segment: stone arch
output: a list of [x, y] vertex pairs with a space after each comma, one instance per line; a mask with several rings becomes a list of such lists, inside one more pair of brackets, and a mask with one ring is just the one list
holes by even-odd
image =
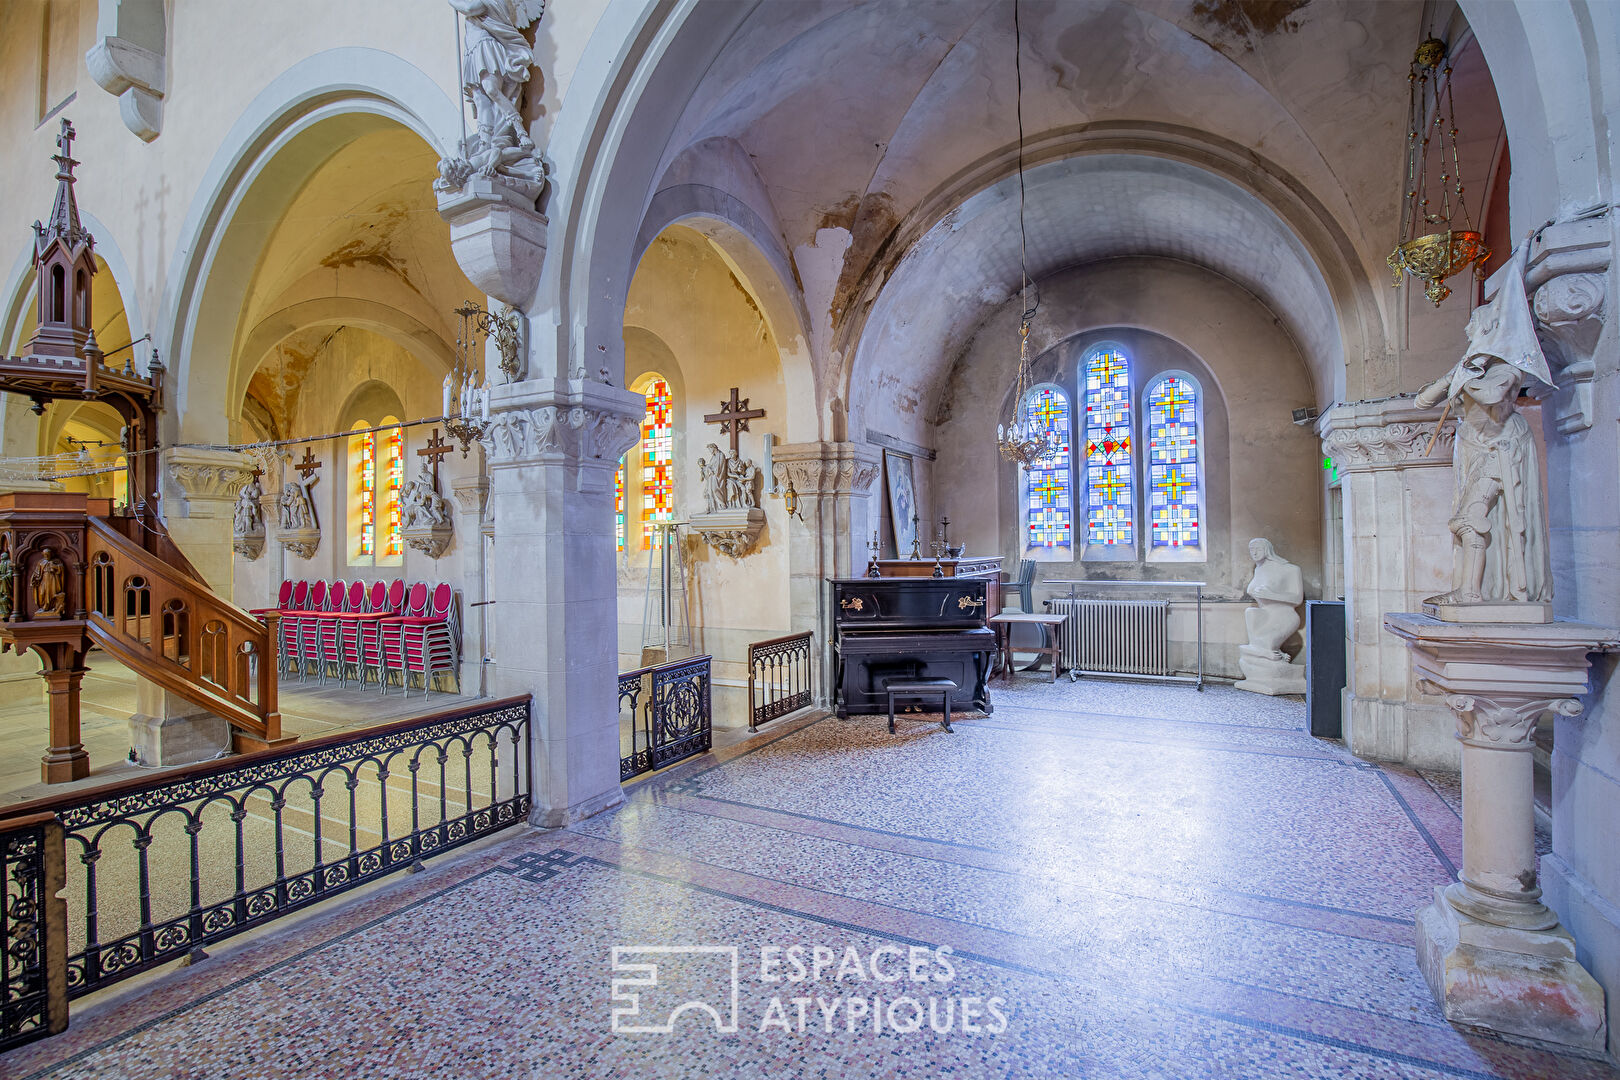
[[182, 226], [161, 307], [161, 351], [170, 361], [170, 402], [166, 439], [227, 442], [229, 421], [239, 403], [228, 396], [237, 379], [239, 314], [262, 248], [298, 189], [332, 153], [357, 137], [392, 125], [412, 131], [442, 156], [458, 137], [461, 116], [454, 102], [423, 72], [394, 55], [366, 48], [340, 48], [305, 58], [269, 84], [253, 101], [229, 131], [204, 176]]

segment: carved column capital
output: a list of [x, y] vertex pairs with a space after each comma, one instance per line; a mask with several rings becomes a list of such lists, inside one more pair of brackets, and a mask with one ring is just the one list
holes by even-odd
[[[1540, 717], [1549, 712], [1571, 717], [1580, 715], [1584, 708], [1577, 699], [1563, 697], [1446, 693], [1444, 699], [1456, 718], [1458, 738], [1469, 744], [1487, 748], [1531, 751], [1532, 737]], [[1420, 683], [1427, 692], [1439, 692], [1439, 688], [1425, 680]]]
[[1443, 410], [1420, 408], [1412, 398], [1402, 397], [1380, 402], [1335, 405], [1318, 422], [1324, 455], [1332, 460], [1340, 473], [1370, 472], [1378, 470], [1451, 466], [1456, 421], [1448, 418], [1442, 426], [1433, 451], [1424, 455]]
[[1591, 428], [1594, 419], [1593, 384], [1597, 374], [1597, 354], [1606, 319], [1606, 298], [1610, 287], [1611, 241], [1607, 222], [1600, 218], [1555, 223], [1543, 230], [1533, 244], [1526, 272], [1526, 288], [1531, 292], [1538, 333], [1559, 390], [1550, 400], [1557, 429], [1563, 435]]
[[844, 495], [862, 496], [869, 493], [878, 477], [881, 459], [880, 450], [869, 445], [844, 442], [811, 442], [777, 445], [772, 452], [772, 473], [780, 486], [790, 482], [800, 496]]
[[473, 475], [454, 478], [451, 482], [452, 494], [463, 513], [471, 515], [477, 519], [481, 519], [487, 506], [491, 485], [490, 478], [486, 475]]
[[177, 498], [166, 503], [166, 508], [178, 509], [180, 516], [190, 518], [229, 517], [237, 494], [252, 476], [251, 464], [239, 452], [180, 448], [163, 450], [163, 476]]
[[492, 388], [490, 425], [482, 440], [492, 471], [534, 466], [563, 466], [581, 490], [597, 490], [611, 486], [611, 476], [620, 459], [638, 440], [646, 402], [642, 396], [589, 380], [533, 380]]

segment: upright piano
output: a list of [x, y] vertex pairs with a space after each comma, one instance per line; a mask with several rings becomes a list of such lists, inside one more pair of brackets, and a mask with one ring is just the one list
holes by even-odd
[[886, 712], [885, 679], [948, 678], [960, 688], [952, 694], [951, 709], [992, 711], [986, 684], [997, 638], [987, 624], [989, 583], [986, 579], [909, 577], [830, 579], [834, 633], [836, 708], [838, 715]]

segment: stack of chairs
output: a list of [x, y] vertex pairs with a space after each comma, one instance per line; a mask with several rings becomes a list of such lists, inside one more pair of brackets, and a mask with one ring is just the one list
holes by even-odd
[[331, 678], [346, 686], [352, 677], [363, 688], [372, 680], [382, 694], [395, 684], [408, 696], [413, 675], [418, 676], [424, 694], [445, 675], [456, 675], [459, 684], [460, 628], [455, 593], [448, 583], [410, 585], [396, 578], [390, 582], [296, 581], [281, 584], [275, 608], [253, 610], [257, 616], [275, 611], [280, 618], [277, 647], [280, 672], [306, 681], [313, 677], [323, 686]]

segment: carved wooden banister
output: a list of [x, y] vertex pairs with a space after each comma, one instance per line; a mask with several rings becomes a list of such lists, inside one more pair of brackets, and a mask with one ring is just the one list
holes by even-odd
[[143, 545], [127, 534], [125, 519], [92, 516], [87, 519], [84, 572], [88, 636], [107, 653], [170, 692], [221, 717], [255, 743], [274, 743], [281, 739], [276, 677], [276, 615], [263, 622], [211, 592], [168, 538], [156, 534]]

